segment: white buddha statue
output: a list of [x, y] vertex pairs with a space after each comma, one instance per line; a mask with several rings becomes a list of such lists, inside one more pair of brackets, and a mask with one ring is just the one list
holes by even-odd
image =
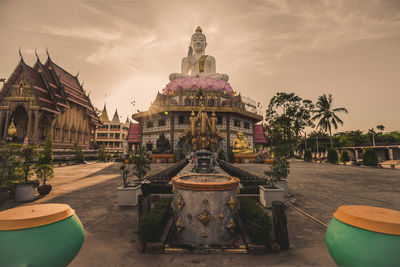
[[195, 32], [191, 38], [191, 43], [189, 47], [188, 56], [182, 59], [181, 68], [181, 73], [172, 73], [169, 77], [170, 81], [180, 78], [197, 76], [198, 77], [210, 77], [221, 80], [228, 81], [229, 77], [225, 74], [220, 74], [216, 73], [216, 67], [215, 58], [211, 56], [205, 54], [205, 49], [207, 45], [206, 40], [206, 36], [202, 33], [202, 29], [198, 26]]

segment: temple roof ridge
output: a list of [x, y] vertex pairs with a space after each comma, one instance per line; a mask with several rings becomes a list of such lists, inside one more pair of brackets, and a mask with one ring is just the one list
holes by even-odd
[[110, 121], [108, 117], [106, 108], [106, 104], [105, 102], [104, 107], [101, 113], [100, 117], [100, 121], [103, 122], [108, 122]]

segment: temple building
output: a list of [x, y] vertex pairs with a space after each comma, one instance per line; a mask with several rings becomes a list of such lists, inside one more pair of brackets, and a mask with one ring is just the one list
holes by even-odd
[[202, 149], [207, 149], [216, 152], [222, 150], [226, 153], [229, 149], [238, 154], [254, 154], [257, 142], [265, 143], [265, 139], [259, 138], [255, 139], [255, 129], [257, 123], [264, 118], [256, 112], [257, 107], [255, 102], [236, 93], [228, 82], [228, 75], [216, 73], [214, 57], [204, 54], [206, 43], [206, 38], [199, 26], [192, 36], [188, 56], [182, 59], [181, 73], [173, 73], [169, 76], [170, 81], [162, 91], [158, 93], [155, 99], [147, 111], [139, 112], [132, 115], [133, 119], [139, 122], [140, 134], [140, 144], [150, 150], [155, 150], [157, 141], [162, 133], [171, 142], [171, 150], [182, 149], [185, 153]]
[[[25, 63], [20, 52], [20, 61], [0, 92], [0, 135], [3, 140], [11, 140], [15, 142], [28, 142], [34, 144], [43, 144], [47, 135], [52, 134], [54, 148], [71, 148], [76, 143], [84, 149], [90, 148], [92, 139], [92, 133], [100, 123], [89, 97], [78, 80], [78, 75], [74, 76], [53, 62], [48, 54], [47, 62], [42, 64], [38, 56], [35, 65], [31, 67]], [[16, 132], [8, 131], [15, 126]]]
[[116, 110], [112, 119], [110, 121], [107, 112], [106, 105], [104, 107], [101, 113], [100, 120], [102, 125], [96, 129], [95, 136], [95, 140], [98, 146], [104, 146], [106, 152], [114, 154], [119, 154], [123, 153], [126, 149], [126, 140], [128, 133], [128, 129], [130, 122], [127, 117], [126, 123], [121, 123], [119, 117], [117, 110]]

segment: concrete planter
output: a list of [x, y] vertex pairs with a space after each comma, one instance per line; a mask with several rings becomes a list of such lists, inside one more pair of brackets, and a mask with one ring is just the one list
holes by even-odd
[[136, 185], [138, 186], [126, 187], [121, 187], [117, 188], [118, 206], [137, 206], [138, 204], [138, 196], [142, 194], [141, 189], [141, 185]]
[[288, 195], [288, 184], [287, 180], [280, 180], [276, 182], [276, 186], [280, 187], [280, 188], [284, 189], [284, 196], [287, 197]]
[[272, 201], [284, 201], [284, 196], [285, 190], [277, 186], [274, 187], [277, 187], [272, 189], [270, 188], [266, 188], [263, 186], [259, 186], [260, 190], [260, 202], [264, 207], [268, 208], [272, 208]]
[[30, 201], [34, 199], [35, 197], [35, 191], [36, 193], [35, 186], [32, 184], [18, 184], [17, 186], [16, 184], [15, 200], [19, 202]]

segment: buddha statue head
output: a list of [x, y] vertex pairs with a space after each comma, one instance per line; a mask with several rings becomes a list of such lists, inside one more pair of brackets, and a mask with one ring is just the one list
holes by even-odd
[[198, 54], [203, 54], [205, 53], [205, 49], [207, 45], [206, 41], [206, 37], [202, 32], [202, 30], [199, 25], [196, 29], [194, 34], [192, 35], [191, 40], [190, 49], [191, 47], [192, 51], [189, 50], [189, 54], [192, 54], [193, 51]]

